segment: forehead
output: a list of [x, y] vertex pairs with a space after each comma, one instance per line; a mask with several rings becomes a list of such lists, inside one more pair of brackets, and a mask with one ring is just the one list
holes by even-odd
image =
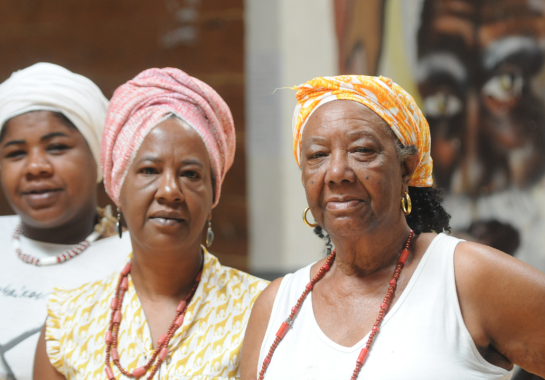
[[385, 137], [387, 125], [386, 122], [370, 109], [364, 105], [354, 101], [348, 100], [336, 100], [331, 102], [324, 104], [317, 108], [309, 118], [303, 130], [302, 141], [303, 145], [312, 142], [313, 138], [317, 136], [325, 137], [329, 139], [350, 137], [357, 138], [364, 130], [366, 135], [378, 135], [375, 137]]
[[426, 6], [429, 12], [429, 20], [432, 36], [448, 36], [462, 39], [467, 48], [485, 48], [493, 42], [506, 36], [519, 35], [540, 39], [545, 36], [545, 0], [426, 0]]
[[151, 154], [156, 157], [166, 158], [170, 156], [180, 158], [189, 156], [200, 159], [204, 162], [208, 162], [208, 152], [205, 144], [202, 138], [191, 126], [177, 118], [170, 118], [156, 125], [147, 135], [137, 153], [137, 157]]
[[50, 111], [32, 111], [13, 117], [6, 122], [2, 131], [3, 138], [18, 139], [27, 139], [30, 137], [40, 137], [44, 134], [60, 130], [64, 133], [70, 135], [80, 135], [79, 131], [75, 128], [70, 128]]

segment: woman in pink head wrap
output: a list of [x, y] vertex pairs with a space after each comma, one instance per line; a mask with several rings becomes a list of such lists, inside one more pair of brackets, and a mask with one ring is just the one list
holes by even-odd
[[201, 244], [203, 230], [208, 226], [206, 244], [210, 246], [213, 238], [210, 221], [212, 208], [218, 203], [225, 174], [232, 164], [235, 151], [235, 132], [231, 113], [223, 100], [211, 87], [177, 69], [148, 69], [116, 90], [110, 104], [103, 139], [101, 155], [106, 190], [123, 214], [131, 235], [133, 253], [124, 267], [104, 280], [73, 290], [56, 290], [50, 297], [45, 331], [39, 343], [34, 372], [36, 379], [72, 379], [90, 376], [104, 376], [110, 380], [121, 376], [155, 378], [238, 378], [240, 349], [251, 306], [267, 283], [240, 271], [223, 266]]

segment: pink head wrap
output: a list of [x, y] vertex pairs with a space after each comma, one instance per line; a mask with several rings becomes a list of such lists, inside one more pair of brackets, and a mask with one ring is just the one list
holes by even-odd
[[101, 162], [104, 173], [104, 183], [106, 191], [115, 203], [119, 206], [119, 196], [122, 185], [130, 166], [146, 136], [154, 127], [172, 115], [176, 115], [197, 131], [202, 138], [208, 151], [215, 180], [214, 208], [218, 202], [221, 192], [221, 186], [226, 173], [233, 163], [235, 151], [235, 131], [232, 116], [228, 106], [218, 94], [210, 86], [178, 69], [172, 68], [146, 70], [116, 90], [110, 102], [102, 139]]

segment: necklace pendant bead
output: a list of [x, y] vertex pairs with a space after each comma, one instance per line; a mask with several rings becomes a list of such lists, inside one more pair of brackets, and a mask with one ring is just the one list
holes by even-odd
[[105, 341], [107, 345], [111, 345], [111, 344], [113, 340], [112, 332], [108, 330], [105, 334]]
[[127, 263], [121, 272], [121, 274], [124, 278], [125, 277], [130, 273], [132, 265], [131, 262]]
[[306, 285], [306, 290], [307, 288], [310, 292], [313, 288], [313, 284], [311, 282]]
[[163, 334], [158, 340], [158, 346], [161, 346], [166, 342], [167, 338], [167, 334]]
[[405, 265], [406, 262], [409, 256], [409, 251], [407, 249], [403, 249], [403, 250], [398, 261], [398, 263]]
[[114, 297], [111, 302], [110, 308], [113, 310], [115, 310], [117, 307], [117, 297]]
[[183, 300], [178, 304], [176, 311], [178, 313], [180, 313], [184, 311], [186, 307], [186, 302], [187, 301]]
[[365, 361], [369, 353], [369, 351], [367, 348], [363, 348], [360, 353], [357, 359], [357, 363], [363, 364]]
[[105, 368], [105, 372], [108, 379], [109, 380], [115, 380], [115, 377], [112, 370], [109, 366], [106, 366]]
[[112, 361], [119, 361], [119, 357], [118, 352], [116, 348], [117, 347], [112, 347], [111, 350], [111, 355]]
[[175, 327], [178, 328], [181, 326], [182, 326], [184, 319], [184, 314], [182, 314], [176, 319], [175, 323]]
[[169, 351], [168, 348], [164, 347], [160, 352], [159, 356], [159, 360], [162, 361], [164, 361], [167, 357], [169, 355]]
[[113, 323], [115, 324], [119, 324], [121, 321], [121, 314], [120, 310], [117, 310], [114, 314]]
[[124, 291], [128, 290], [128, 278], [126, 277], [124, 277], [121, 284], [121, 289], [125, 290]]
[[132, 371], [131, 375], [135, 377], [142, 377], [147, 371], [148, 370], [144, 367], [140, 367]]
[[278, 338], [283, 339], [283, 338], [287, 332], [290, 326], [290, 324], [286, 322], [283, 322], [280, 328], [276, 334], [276, 335]]

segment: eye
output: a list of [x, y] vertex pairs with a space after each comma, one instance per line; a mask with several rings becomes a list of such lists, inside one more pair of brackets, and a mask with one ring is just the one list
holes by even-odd
[[140, 170], [140, 172], [146, 175], [150, 175], [157, 174], [158, 172], [155, 168], [151, 167], [145, 167]]
[[439, 92], [435, 94], [427, 97], [423, 100], [424, 108], [424, 112], [427, 117], [450, 117], [455, 115], [459, 113], [462, 109], [462, 101], [457, 97], [455, 95], [443, 92]]
[[182, 176], [188, 177], [188, 178], [192, 180], [196, 180], [201, 178], [199, 173], [195, 171], [190, 171], [192, 170], [183, 172]]
[[517, 98], [521, 95], [524, 81], [520, 74], [506, 73], [501, 74], [493, 77], [486, 82], [482, 89], [483, 94], [492, 98], [497, 101], [504, 103], [509, 102]]
[[21, 158], [27, 154], [27, 152], [23, 150], [15, 150], [10, 152], [4, 157], [9, 158]]
[[361, 153], [369, 153], [373, 152], [373, 150], [365, 147], [361, 147], [354, 149], [354, 152]]
[[318, 152], [311, 154], [306, 158], [309, 160], [317, 159], [328, 156], [327, 155], [327, 154], [323, 152]]
[[49, 153], [53, 153], [53, 154], [57, 153], [61, 153], [69, 149], [70, 147], [64, 144], [60, 144], [59, 143], [55, 144], [49, 144], [46, 149]]

